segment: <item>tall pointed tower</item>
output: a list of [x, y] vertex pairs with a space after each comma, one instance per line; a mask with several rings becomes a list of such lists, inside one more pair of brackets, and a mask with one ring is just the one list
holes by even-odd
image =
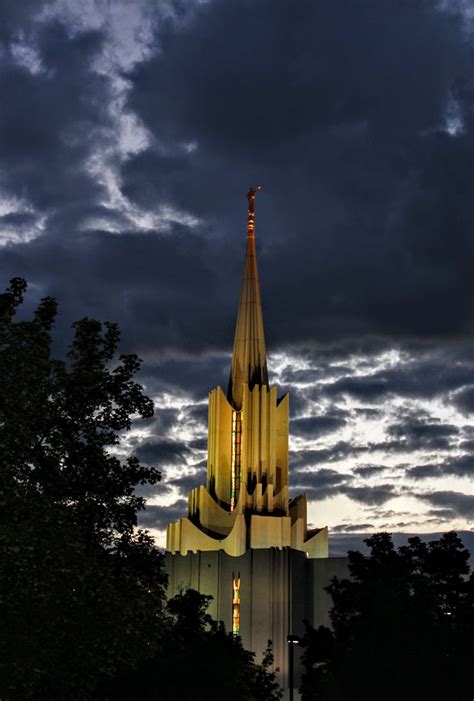
[[[188, 515], [168, 525], [166, 565], [169, 577], [168, 595], [172, 596], [188, 586], [213, 597], [209, 613], [240, 637], [245, 647], [260, 654], [271, 639], [280, 683], [288, 688], [289, 675], [287, 635], [302, 634], [304, 618], [316, 625], [328, 624], [329, 598], [324, 589], [334, 574], [345, 576], [345, 559], [328, 559], [328, 528], [308, 530], [306, 494], [288, 500], [288, 440], [289, 398], [287, 394], [279, 398], [277, 388], [269, 384], [255, 242], [255, 203], [257, 188], [249, 189], [247, 240], [229, 383], [226, 395], [219, 385], [209, 393], [207, 483], [191, 491], [188, 500]], [[292, 683], [298, 685], [298, 664]]]
[[192, 490], [188, 502], [188, 516], [167, 526], [167, 552], [184, 554], [189, 552], [221, 550], [231, 556], [242, 556], [248, 549], [291, 548], [304, 552], [311, 558], [328, 556], [328, 540], [327, 527], [308, 532], [306, 520], [306, 494], [288, 502], [288, 443], [289, 395], [278, 398], [276, 386], [269, 386], [255, 239], [255, 203], [257, 188], [250, 188], [248, 195], [247, 240], [230, 375], [227, 395], [219, 385], [210, 392], [209, 403], [207, 484]]

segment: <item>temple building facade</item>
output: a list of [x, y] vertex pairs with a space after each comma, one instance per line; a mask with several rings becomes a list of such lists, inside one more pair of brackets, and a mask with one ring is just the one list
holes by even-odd
[[[333, 575], [345, 573], [345, 558], [329, 558], [327, 526], [308, 530], [306, 494], [289, 499], [288, 443], [289, 439], [289, 395], [278, 396], [278, 388], [269, 384], [255, 240], [255, 205], [256, 187], [248, 192], [247, 243], [228, 388], [226, 393], [219, 385], [209, 394], [207, 482], [189, 492], [188, 515], [167, 526], [167, 569], [169, 577], [168, 594], [172, 596], [188, 586], [213, 597], [209, 613], [240, 637], [244, 646], [260, 655], [271, 639], [281, 685], [288, 688], [288, 635], [302, 635], [304, 618], [316, 625], [328, 624], [329, 598], [324, 589]], [[299, 668], [297, 664], [293, 684], [298, 685]]]

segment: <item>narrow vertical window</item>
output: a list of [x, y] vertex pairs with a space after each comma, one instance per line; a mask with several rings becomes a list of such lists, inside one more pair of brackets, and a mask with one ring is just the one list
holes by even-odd
[[240, 634], [240, 574], [239, 572], [236, 578], [233, 572], [232, 587], [233, 592], [232, 601], [232, 633], [234, 637], [239, 636]]
[[232, 414], [232, 435], [231, 458], [231, 490], [230, 507], [232, 512], [235, 508], [238, 501], [240, 490], [241, 466], [241, 449], [242, 427], [242, 421], [241, 412], [233, 411]]

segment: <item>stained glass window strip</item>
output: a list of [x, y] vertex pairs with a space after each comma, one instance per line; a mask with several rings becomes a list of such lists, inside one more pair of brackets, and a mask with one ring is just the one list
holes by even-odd
[[240, 572], [236, 578], [233, 572], [232, 589], [233, 589], [232, 606], [232, 633], [234, 637], [240, 635]]
[[241, 412], [233, 411], [232, 414], [232, 439], [231, 462], [231, 493], [230, 506], [231, 510], [235, 509], [239, 497], [240, 487], [241, 465], [241, 451], [242, 429], [242, 417]]

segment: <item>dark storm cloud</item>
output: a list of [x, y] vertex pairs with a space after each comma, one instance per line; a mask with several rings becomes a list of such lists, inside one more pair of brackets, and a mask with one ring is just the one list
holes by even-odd
[[406, 474], [410, 477], [416, 479], [422, 479], [432, 477], [457, 476], [458, 477], [470, 477], [474, 476], [474, 455], [470, 454], [460, 456], [447, 458], [444, 462], [437, 464], [430, 464], [418, 466], [407, 469]]
[[[6, 248], [0, 254], [5, 266], [30, 280], [35, 279], [42, 294], [48, 292], [59, 298], [60, 304], [56, 336], [69, 341], [71, 337], [70, 324], [85, 315], [118, 322], [122, 332], [121, 351], [136, 351], [147, 361], [141, 377], [149, 392], [182, 391], [201, 399], [207, 396], [209, 388], [220, 382], [226, 391], [230, 364], [228, 356], [202, 355], [169, 358], [168, 349], [186, 349], [194, 353], [210, 348], [226, 347], [228, 353], [231, 349], [235, 309], [228, 308], [226, 318], [219, 319], [219, 314], [226, 315], [222, 308], [205, 304], [197, 315], [191, 307], [196, 288], [209, 301], [219, 287], [210, 257], [206, 260], [205, 247], [197, 236], [179, 227], [174, 227], [173, 236], [161, 237], [140, 233], [115, 235], [103, 232], [85, 233], [72, 237], [41, 237], [29, 243]], [[37, 291], [33, 288], [27, 296], [27, 307], [38, 299]], [[237, 306], [238, 290], [236, 285], [234, 301]], [[160, 280], [160, 291], [156, 290], [156, 280]], [[91, 286], [83, 283], [92, 276]], [[215, 332], [208, 331], [216, 325]]]
[[356, 532], [363, 533], [367, 529], [371, 529], [375, 527], [371, 524], [368, 523], [359, 525], [345, 524], [341, 524], [337, 526], [331, 528], [331, 532], [336, 534], [341, 533], [351, 533]]
[[0, 24], [0, 42], [5, 42], [6, 44], [20, 33], [25, 31], [29, 26], [32, 21], [34, 16], [39, 14], [48, 3], [48, 0], [22, 0], [22, 3], [15, 0], [2, 0], [1, 11], [2, 22]]
[[329, 384], [325, 389], [325, 393], [330, 396], [334, 396], [347, 394], [361, 400], [371, 400], [376, 401], [388, 395], [399, 395], [407, 397], [431, 398], [457, 389], [468, 383], [472, 377], [472, 368], [469, 364], [461, 365], [450, 365], [448, 356], [441, 359], [426, 358], [409, 362], [396, 367], [361, 376], [348, 376]]
[[435, 517], [441, 520], [444, 519], [450, 519], [453, 517], [454, 513], [451, 509], [431, 509], [427, 512], [429, 516]]
[[202, 436], [204, 437], [201, 438], [193, 439], [188, 442], [188, 445], [191, 449], [199, 451], [205, 451], [207, 448], [207, 437]]
[[[455, 441], [460, 432], [458, 428], [449, 424], [437, 423], [434, 419], [431, 423], [420, 421], [415, 418], [392, 426], [387, 429], [387, 440], [377, 442], [357, 443], [341, 440], [332, 445], [318, 448], [291, 450], [290, 455], [292, 468], [297, 470], [327, 462], [332, 462], [345, 460], [349, 462], [365, 454], [369, 456], [375, 453], [382, 453], [386, 455], [413, 454], [417, 451], [425, 452], [448, 451], [456, 446]], [[354, 474], [370, 477], [376, 473], [388, 468], [381, 465], [369, 466], [362, 465], [354, 469]], [[452, 458], [453, 467], [445, 471], [454, 473], [458, 458]], [[402, 464], [390, 469], [402, 470], [407, 466]], [[350, 417], [343, 422], [351, 422]], [[310, 437], [310, 430], [305, 437]], [[302, 419], [296, 419], [297, 424]]]
[[[172, 489], [171, 486], [161, 481], [153, 485], [149, 484], [141, 485], [140, 484], [135, 486], [135, 494], [148, 500], [152, 498], [158, 498], [166, 496], [172, 493]], [[164, 473], [162, 470], [162, 477]]]
[[146, 528], [164, 529], [170, 523], [185, 515], [187, 510], [187, 499], [178, 499], [174, 504], [167, 506], [148, 505], [145, 510], [139, 513], [138, 520], [139, 526]]
[[369, 505], [380, 505], [397, 495], [397, 491], [392, 485], [386, 484], [371, 486], [355, 486], [351, 484], [354, 478], [351, 474], [338, 472], [331, 469], [322, 468], [313, 470], [292, 470], [292, 482], [291, 491], [293, 496], [304, 490], [311, 499], [323, 499], [341, 494], [346, 496], [355, 501]]
[[388, 435], [399, 441], [401, 449], [410, 452], [417, 450], [447, 450], [452, 446], [453, 438], [456, 438], [460, 432], [458, 428], [452, 425], [439, 423], [421, 421], [415, 417], [414, 416], [402, 423], [398, 422], [387, 429]]
[[[86, 236], [77, 232], [83, 219], [92, 214], [122, 217], [102, 206], [103, 188], [84, 169], [85, 160], [96, 148], [105, 149], [110, 135], [110, 82], [90, 69], [105, 39], [101, 31], [72, 34], [58, 22], [33, 23], [26, 5], [22, 22], [27, 37], [32, 33], [45, 70], [34, 76], [10, 62], [3, 73], [5, 102], [2, 144], [10, 192], [24, 192], [50, 219], [42, 241], [1, 255], [2, 268], [9, 274], [26, 274], [32, 282], [63, 300], [63, 313], [68, 320], [86, 313], [119, 320], [127, 340], [139, 353], [152, 348], [230, 348], [240, 272], [246, 186], [259, 177], [266, 185], [259, 202], [260, 258], [269, 345], [351, 337], [353, 350], [368, 333], [397, 337], [449, 335], [469, 327], [472, 319], [472, 244], [465, 232], [473, 230], [471, 162], [474, 150], [465, 77], [470, 75], [470, 59], [461, 16], [420, 0], [395, 6], [387, 0], [376, 3], [299, 3], [297, 12], [287, 1], [228, 1], [202, 4], [183, 18], [158, 23], [157, 51], [127, 75], [131, 87], [128, 104], [146, 124], [154, 139], [146, 149], [114, 165], [132, 202], [145, 208], [168, 204], [200, 217], [203, 223], [191, 235], [183, 224], [168, 237], [131, 233], [119, 237], [97, 230]], [[450, 98], [457, 101], [465, 129], [455, 136], [442, 132]], [[35, 126], [25, 119], [35, 113]], [[380, 392], [376, 379], [371, 394]], [[195, 142], [195, 150], [183, 146]]]
[[[230, 355], [199, 355], [170, 358], [165, 358], [159, 362], [147, 361], [143, 374], [143, 380], [149, 392], [154, 393], [170, 391], [174, 393], [181, 392], [191, 396], [198, 400], [202, 400], [207, 397], [211, 388], [220, 384], [226, 394], [229, 377], [230, 367]], [[207, 405], [196, 408], [200, 421], [205, 416], [207, 422]]]
[[168, 484], [176, 488], [181, 496], [187, 497], [188, 493], [194, 488], [206, 483], [206, 470], [204, 466], [202, 468], [178, 477], [176, 477], [169, 479]]
[[[130, 104], [161, 140], [198, 143], [192, 154], [172, 155], [149, 151], [129, 160], [124, 170], [126, 193], [138, 203], [168, 197], [178, 206], [186, 206], [198, 216], [211, 215], [225, 234], [242, 226], [241, 182], [257, 177], [267, 186], [259, 203], [264, 289], [272, 304], [267, 316], [270, 337], [280, 342], [374, 330], [384, 333], [428, 336], [457, 332], [471, 324], [472, 246], [467, 232], [473, 228], [471, 162], [474, 148], [467, 111], [471, 97], [461, 88], [470, 75], [470, 58], [460, 16], [424, 2], [394, 3], [299, 3], [297, 11], [286, 2], [231, 2], [203, 4], [183, 27], [168, 23], [160, 33], [161, 53], [134, 71]], [[465, 130], [454, 137], [442, 131], [450, 98], [457, 99]], [[280, 281], [289, 276], [299, 282], [290, 289]], [[281, 325], [282, 309], [292, 325]]]
[[371, 506], [383, 504], [398, 495], [396, 490], [391, 484], [384, 484], [375, 486], [365, 487], [345, 486], [340, 489], [341, 493], [355, 501], [363, 503]]
[[457, 516], [472, 519], [474, 516], [474, 495], [468, 495], [460, 492], [448, 491], [440, 491], [416, 495], [418, 499], [428, 502], [432, 506], [451, 509]]
[[293, 471], [297, 471], [299, 469], [314, 466], [324, 462], [328, 462], [337, 461], [358, 455], [367, 448], [354, 446], [350, 443], [345, 441], [339, 441], [332, 446], [325, 448], [304, 450], [290, 451], [290, 459]]
[[186, 408], [186, 412], [189, 420], [193, 422], [193, 425], [200, 426], [207, 431], [208, 409], [207, 402], [206, 404], [202, 404], [190, 406]]
[[295, 486], [304, 487], [309, 487], [313, 486], [322, 487], [339, 485], [346, 482], [351, 476], [331, 469], [322, 468], [315, 470], [303, 470], [299, 471], [293, 470], [292, 475], [292, 481]]
[[469, 451], [474, 454], [474, 439], [463, 440], [459, 445], [459, 449], [466, 451]]
[[[288, 385], [283, 385], [278, 384], [279, 396], [283, 396], [284, 394], [289, 393], [290, 418], [298, 418], [311, 412], [316, 407], [311, 397], [311, 392], [306, 389], [302, 390]], [[269, 368], [270, 376], [270, 382], [272, 382], [271, 371], [271, 363]]]
[[[104, 128], [111, 123], [106, 109], [109, 87], [105, 78], [91, 72], [91, 62], [102, 47], [102, 34], [92, 31], [72, 38], [65, 27], [55, 23], [42, 25], [36, 32], [36, 42], [43, 69], [33, 75], [26, 67], [17, 64], [9, 52], [5, 49], [0, 74], [0, 90], [3, 97], [0, 119], [0, 184], [7, 193], [26, 197], [38, 211], [50, 215], [62, 234], [71, 235], [71, 227], [77, 227], [102, 195], [101, 189], [86, 169], [85, 161], [105, 134]], [[34, 278], [44, 271], [39, 261]], [[54, 278], [47, 281], [54, 285]]]
[[365, 419], [371, 420], [378, 419], [382, 419], [383, 415], [383, 411], [380, 409], [376, 409], [368, 407], [361, 407], [363, 408], [357, 407], [359, 408], [354, 409], [354, 413], [358, 416], [362, 417]]
[[298, 418], [291, 421], [290, 430], [293, 435], [308, 438], [317, 438], [326, 434], [329, 434], [343, 427], [347, 423], [345, 419], [337, 415], [328, 415], [324, 416], [315, 416]]
[[[57, 297], [61, 305], [56, 331], [58, 349], [65, 347], [71, 321], [86, 316], [117, 321], [123, 331], [121, 351], [135, 351], [145, 359], [141, 377], [150, 395], [169, 394], [185, 403], [178, 410], [159, 407], [152, 428], [157, 437], [138, 447], [144, 460], [177, 466], [202, 458], [207, 408], [198, 404], [217, 383], [226, 390], [243, 254], [247, 186], [259, 180], [265, 186], [257, 201], [257, 240], [268, 348], [285, 353], [294, 344], [306, 364], [294, 366], [291, 354], [281, 375], [282, 391], [290, 390], [294, 433], [300, 441], [335, 430], [358, 415], [380, 420], [391, 397], [441, 399], [468, 414], [472, 412], [474, 213], [474, 101], [471, 41], [459, 12], [425, 0], [297, 3], [281, 0], [208, 2], [156, 24], [155, 48], [132, 68], [93, 69], [98, 56], [117, 53], [105, 29], [73, 28], [57, 18], [36, 20], [44, 2], [2, 2], [0, 17], [2, 111], [0, 115], [0, 196], [26, 202], [0, 219], [0, 239], [8, 229], [13, 242], [0, 250], [0, 267], [4, 281], [22, 274], [32, 283], [25, 305], [28, 311], [46, 293]], [[400, 426], [391, 428], [385, 442], [356, 445], [344, 441], [292, 453], [295, 472], [326, 462], [349, 461], [365, 453], [449, 449], [457, 435], [427, 419], [401, 418]], [[391, 497], [391, 485], [360, 486], [360, 478], [375, 476], [369, 464], [353, 472], [358, 482], [320, 470], [306, 485], [312, 496], [334, 490], [362, 504], [379, 505]], [[149, 130], [145, 146], [120, 154], [118, 120], [121, 110], [132, 110]], [[391, 347], [409, 354], [382, 367], [375, 355]], [[33, 52], [33, 69], [19, 60], [13, 45], [20, 40]], [[186, 447], [177, 439], [183, 423], [192, 425], [194, 438]], [[366, 405], [343, 414], [333, 406], [349, 398]], [[184, 493], [195, 477], [187, 472], [174, 485]], [[456, 458], [446, 466], [450, 475], [469, 468]], [[15, 243], [29, 228], [38, 237], [27, 243]], [[177, 211], [160, 225], [161, 207]], [[117, 79], [128, 85], [117, 100]], [[431, 467], [441, 471], [446, 463], [432, 459]], [[111, 202], [110, 177], [119, 194]], [[178, 501], [161, 524], [180, 508]], [[357, 371], [350, 362], [358, 355]]]
[[365, 465], [357, 467], [352, 471], [357, 475], [363, 478], [369, 478], [378, 475], [382, 472], [388, 469], [390, 469], [385, 466], [375, 465]]
[[[155, 401], [155, 412], [153, 418], [138, 422], [139, 427], [145, 425], [150, 433], [161, 440], [167, 440], [174, 443], [181, 430], [190, 428], [202, 432], [202, 437], [191, 439], [186, 442], [186, 447], [192, 450], [203, 450], [207, 447], [206, 443], [207, 421], [207, 408], [202, 405], [195, 405], [183, 406], [179, 409], [171, 408], [161, 408], [159, 400]], [[137, 436], [135, 439], [137, 445], [143, 444], [143, 437]]]
[[422, 479], [434, 477], [438, 477], [443, 474], [441, 465], [434, 465], [428, 464], [407, 469], [407, 476], [416, 479]]
[[166, 440], [159, 440], [157, 441], [151, 441], [143, 442], [136, 451], [136, 455], [142, 462], [155, 465], [159, 467], [162, 465], [186, 465], [186, 458], [192, 455], [191, 449], [182, 442]]
[[[284, 368], [280, 376], [280, 383], [286, 385], [293, 387], [298, 383], [302, 383], [307, 386], [322, 380], [326, 380], [334, 376], [340, 376], [351, 371], [350, 367], [339, 366], [335, 367], [319, 357], [318, 359], [317, 366], [310, 369], [296, 369], [289, 367]], [[312, 358], [313, 362], [316, 359]]]
[[292, 497], [296, 496], [304, 492], [311, 499], [326, 499], [341, 493], [342, 486], [351, 480], [351, 476], [347, 474], [337, 472], [331, 469], [323, 468], [313, 470], [303, 471], [292, 470], [291, 477], [291, 484], [290, 493]]
[[171, 429], [177, 425], [179, 421], [179, 411], [176, 409], [155, 407], [154, 418], [149, 420], [149, 424], [151, 424], [154, 433], [161, 437], [167, 436]]
[[474, 385], [470, 385], [470, 386], [464, 389], [454, 395], [453, 402], [462, 412], [466, 414], [470, 414], [474, 413]]
[[[217, 308], [223, 312], [219, 324], [209, 302], [215, 289], [226, 289], [225, 280], [219, 284], [219, 262], [226, 259], [225, 248], [217, 245], [212, 249], [197, 235], [184, 226], [171, 225], [171, 234], [158, 239], [155, 232], [143, 233], [130, 228], [119, 237], [104, 231], [82, 232], [82, 224], [91, 216], [103, 216], [127, 226], [124, 215], [100, 204], [105, 195], [104, 187], [87, 167], [87, 159], [111, 146], [110, 131], [113, 127], [110, 110], [111, 88], [108, 78], [91, 70], [92, 63], [102, 49], [104, 38], [100, 31], [72, 35], [58, 22], [36, 25], [35, 40], [43, 68], [35, 75], [9, 57], [0, 71], [0, 87], [5, 97], [0, 122], [0, 184], [7, 195], [23, 197], [37, 213], [48, 217], [46, 229], [37, 240], [0, 250], [0, 261], [5, 283], [12, 275], [23, 275], [34, 285], [26, 304], [31, 308], [41, 294], [51, 293], [61, 301], [57, 334], [65, 341], [70, 323], [86, 314], [100, 318], [116, 320], [124, 331], [125, 350], [131, 347], [140, 353], [168, 347], [198, 349], [222, 345], [231, 337], [234, 312], [222, 305]], [[3, 224], [24, 226], [26, 214], [13, 214], [4, 216]], [[199, 311], [192, 313], [192, 298], [198, 302]], [[238, 287], [233, 290], [232, 301], [236, 304]], [[216, 332], [211, 336], [208, 330], [215, 324]], [[193, 298], [193, 290], [201, 293]]]

